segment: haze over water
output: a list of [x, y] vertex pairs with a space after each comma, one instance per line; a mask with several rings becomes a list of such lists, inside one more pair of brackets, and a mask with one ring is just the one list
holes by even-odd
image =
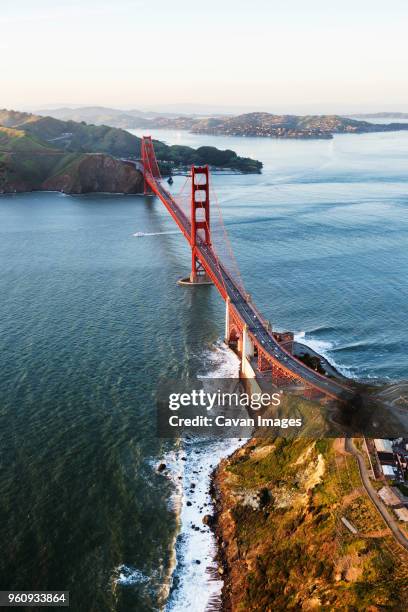
[[[0, 530], [3, 552], [0, 567], [1, 589], [70, 589], [75, 611], [150, 610], [158, 606], [158, 594], [166, 590], [177, 528], [175, 483], [156, 472], [157, 463], [178, 449], [155, 438], [154, 394], [159, 381], [219, 369], [224, 307], [214, 288], [193, 291], [177, 286], [175, 281], [187, 272], [190, 261], [187, 245], [160, 201], [148, 197], [95, 196], [69, 197], [49, 192], [0, 197], [0, 289], [2, 296], [0, 304], [0, 399], [1, 473]], [[306, 342], [323, 353], [346, 374], [363, 379], [399, 380], [408, 378], [408, 357], [405, 349], [408, 266], [408, 132], [337, 136], [331, 141], [279, 141], [266, 139], [210, 137], [158, 130], [152, 135], [172, 143], [235, 149], [238, 154], [252, 156], [264, 162], [264, 174], [243, 176], [213, 175], [213, 182], [243, 280], [255, 303], [275, 327], [295, 330]], [[185, 179], [177, 176], [172, 191], [178, 192]]]

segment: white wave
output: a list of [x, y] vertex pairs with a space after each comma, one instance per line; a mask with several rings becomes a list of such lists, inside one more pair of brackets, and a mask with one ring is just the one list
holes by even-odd
[[294, 340], [306, 345], [310, 348], [318, 353], [323, 354], [323, 351], [329, 352], [330, 350], [334, 349], [334, 343], [330, 341], [321, 339], [311, 338], [310, 336], [306, 337], [306, 333], [303, 331], [295, 334]]
[[[155, 461], [154, 464], [156, 470], [161, 463], [166, 464], [166, 469], [161, 473], [165, 476], [173, 483], [173, 494], [168, 500], [168, 508], [175, 513], [178, 530], [180, 529], [183, 497], [183, 480], [185, 465], [185, 461], [181, 458], [186, 455], [179, 440], [179, 446], [164, 454], [162, 458], [159, 462]], [[160, 600], [167, 601], [169, 596], [172, 579], [176, 566], [176, 549], [177, 533], [175, 533], [172, 545], [172, 552], [167, 572], [159, 594]]]
[[149, 581], [149, 578], [143, 574], [140, 570], [133, 568], [124, 564], [122, 564], [114, 569], [113, 576], [113, 581], [117, 584], [129, 586], [130, 585], [145, 583]]
[[180, 441], [180, 447], [172, 450], [168, 452], [163, 456], [163, 460], [156, 464], [156, 468], [161, 463], [165, 463], [166, 467], [164, 474], [173, 484], [174, 488], [174, 492], [172, 496], [168, 501], [169, 508], [176, 512], [178, 516], [181, 510], [182, 493], [183, 495], [182, 486], [182, 481], [184, 470], [184, 462], [182, 458], [185, 454]]
[[294, 339], [295, 341], [305, 345], [323, 357], [340, 373], [347, 377], [354, 377], [352, 368], [336, 362], [333, 358], [332, 352], [335, 348], [335, 344], [331, 341], [313, 338], [308, 335], [303, 331], [295, 333]]
[[[184, 452], [178, 455], [181, 465], [176, 465], [175, 474], [182, 474], [181, 489], [182, 493], [180, 515], [180, 525], [176, 555], [176, 563], [173, 575], [173, 589], [166, 607], [166, 612], [184, 612], [188, 610], [196, 612], [205, 612], [210, 601], [220, 596], [223, 583], [222, 579], [218, 577], [215, 556], [217, 551], [215, 538], [210, 528], [201, 521], [205, 514], [213, 514], [214, 510], [209, 491], [211, 474], [220, 461], [242, 445], [244, 441], [235, 439], [207, 440], [198, 439], [194, 440], [183, 440]], [[210, 371], [205, 373], [205, 377], [218, 378], [238, 377], [239, 361], [235, 354], [224, 344], [220, 342], [203, 355], [204, 361], [209, 364]]]
[[231, 350], [227, 346], [224, 342], [218, 341], [212, 348], [204, 353], [203, 360], [206, 364], [208, 369], [207, 372], [203, 373], [198, 376], [200, 378], [213, 378], [217, 379], [228, 378], [238, 378], [239, 374], [239, 368], [240, 362], [238, 356]]

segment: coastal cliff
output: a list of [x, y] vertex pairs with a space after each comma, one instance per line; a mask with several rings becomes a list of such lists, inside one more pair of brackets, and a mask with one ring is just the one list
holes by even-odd
[[0, 193], [16, 193], [37, 190], [52, 190], [75, 194], [99, 192], [122, 193], [140, 193], [143, 189], [143, 178], [141, 173], [135, 168], [134, 164], [121, 161], [107, 154], [87, 153], [69, 153], [53, 148], [20, 130], [0, 127]]
[[[219, 546], [220, 572], [224, 577], [223, 611], [232, 612], [243, 610], [262, 612], [281, 610], [362, 609], [371, 611], [404, 609], [404, 590], [407, 579], [406, 565], [397, 558], [401, 552], [368, 498], [363, 493], [355, 460], [344, 450], [343, 440], [275, 439], [252, 440], [219, 465], [214, 477], [213, 488], [216, 499], [216, 534]], [[352, 534], [341, 518], [346, 518], [357, 530]]]
[[[139, 193], [142, 189], [141, 176], [132, 162], [140, 158], [141, 139], [125, 130], [102, 126], [89, 125], [83, 122], [66, 121], [8, 110], [0, 110], [0, 193], [11, 193], [38, 190], [59, 190], [68, 193], [112, 192], [119, 193]], [[207, 164], [216, 169], [245, 173], [261, 173], [262, 163], [253, 159], [240, 157], [232, 150], [222, 150], [206, 146], [196, 149], [186, 146], [175, 145], [171, 146], [159, 141], [154, 141], [155, 150], [163, 176], [181, 171], [185, 172], [192, 164], [201, 165]]]
[[59, 191], [70, 194], [80, 194], [98, 192], [132, 194], [143, 192], [143, 177], [141, 172], [137, 170], [133, 164], [127, 164], [115, 159], [108, 155], [102, 154], [90, 154], [82, 156], [66, 167], [63, 171], [44, 181], [43, 186], [45, 190]]

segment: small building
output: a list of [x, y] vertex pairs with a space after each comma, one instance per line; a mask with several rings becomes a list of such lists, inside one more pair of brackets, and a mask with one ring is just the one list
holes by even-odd
[[408, 507], [408, 497], [405, 495], [403, 493], [398, 487], [391, 487], [391, 489], [400, 500], [401, 504]]
[[404, 508], [394, 509], [394, 511], [399, 520], [408, 523], [408, 510], [406, 507], [402, 507]]
[[377, 451], [378, 452], [393, 453], [393, 448], [391, 440], [387, 439], [374, 439], [374, 444]]
[[293, 348], [294, 336], [293, 332], [290, 332], [287, 331], [283, 332], [273, 332], [274, 337], [285, 350], [292, 354], [293, 352]]
[[403, 507], [403, 502], [397, 493], [398, 489], [394, 487], [384, 486], [378, 492], [379, 497], [389, 506], [396, 508], [397, 507]]
[[386, 463], [393, 465], [395, 461], [392, 443], [389, 439], [374, 439], [374, 444], [378, 459], [381, 464]]
[[395, 466], [387, 464], [382, 464], [381, 462], [381, 468], [384, 476], [387, 478], [393, 479], [397, 477], [397, 469]]

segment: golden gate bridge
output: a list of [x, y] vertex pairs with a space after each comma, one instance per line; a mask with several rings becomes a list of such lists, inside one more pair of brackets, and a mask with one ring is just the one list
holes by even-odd
[[181, 282], [192, 286], [213, 283], [226, 303], [225, 342], [237, 351], [241, 359], [241, 373], [243, 377], [250, 378], [256, 377], [269, 378], [273, 385], [280, 386], [289, 384], [299, 387], [303, 395], [311, 399], [348, 401], [354, 398], [354, 391], [349, 387], [312, 369], [293, 355], [293, 332], [274, 332], [269, 322], [259, 313], [250, 295], [245, 291], [219, 210], [220, 220], [223, 229], [221, 239], [215, 246], [210, 215], [210, 174], [208, 166], [192, 166], [188, 183], [192, 183], [188, 194], [183, 191], [177, 197], [167, 190], [162, 179], [151, 136], [143, 136], [141, 146], [141, 169], [143, 173], [145, 193], [154, 194], [160, 199], [190, 245], [192, 258], [190, 277]]

